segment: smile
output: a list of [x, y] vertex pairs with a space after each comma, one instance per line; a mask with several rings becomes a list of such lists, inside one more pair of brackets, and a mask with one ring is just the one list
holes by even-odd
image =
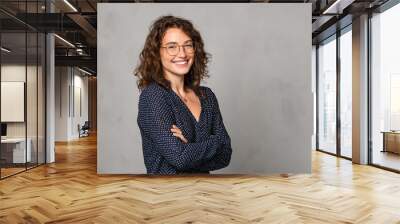
[[188, 60], [182, 60], [180, 61], [173, 61], [172, 63], [180, 65], [183, 65], [188, 64]]

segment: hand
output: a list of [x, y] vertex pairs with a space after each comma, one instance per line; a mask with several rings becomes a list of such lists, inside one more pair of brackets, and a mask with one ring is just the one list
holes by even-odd
[[182, 132], [177, 126], [173, 125], [172, 126], [171, 130], [173, 134], [173, 135], [177, 137], [185, 143], [188, 143], [187, 139], [183, 136]]

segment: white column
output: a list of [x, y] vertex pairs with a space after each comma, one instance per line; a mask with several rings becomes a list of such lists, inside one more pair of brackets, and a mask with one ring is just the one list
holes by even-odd
[[[46, 35], [46, 97], [46, 163], [51, 163], [55, 162], [55, 146], [54, 142], [55, 126], [55, 47], [54, 34], [50, 33]], [[54, 12], [54, 6], [50, 1], [46, 1], [47, 12]]]
[[352, 49], [353, 53], [352, 58], [353, 65], [352, 67], [353, 71], [352, 84], [352, 95], [353, 93], [352, 107], [352, 162], [359, 164], [368, 164], [368, 38], [368, 15], [363, 15], [353, 20], [352, 28], [353, 32], [352, 37]]
[[316, 150], [316, 90], [317, 92], [316, 85], [316, 62], [317, 64], [316, 57], [316, 47], [314, 44], [312, 47], [312, 52], [311, 59], [312, 57], [311, 64], [312, 62], [311, 66], [312, 70], [311, 75], [312, 85], [311, 83], [312, 88], [313, 102], [313, 128], [312, 141], [311, 139], [312, 145], [312, 151]]
[[46, 131], [47, 129], [46, 136], [46, 146], [47, 144], [46, 153], [46, 163], [51, 163], [55, 161], [55, 147], [54, 143], [55, 125], [55, 74], [54, 70], [55, 66], [55, 55], [54, 50], [55, 46], [54, 41], [54, 35], [50, 33], [51, 34], [47, 34], [46, 39], [47, 50], [46, 54], [47, 68], [47, 78], [46, 76], [47, 87], [46, 98], [47, 96], [46, 121]]

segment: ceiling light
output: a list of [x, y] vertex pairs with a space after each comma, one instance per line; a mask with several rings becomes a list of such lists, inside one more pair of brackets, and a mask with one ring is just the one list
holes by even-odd
[[12, 51], [4, 47], [1, 47], [1, 51], [3, 51], [7, 53], [10, 53]]
[[82, 69], [78, 67], [78, 71], [79, 70], [84, 73], [89, 75], [92, 76], [92, 74], [87, 71]]
[[67, 1], [69, 0], [64, 0], [64, 1], [73, 11], [78, 12], [78, 10], [69, 2]]
[[356, 0], [337, 0], [327, 8], [322, 14], [341, 14], [345, 8], [354, 2]]
[[75, 45], [74, 45], [65, 39], [60, 36], [56, 34], [54, 34], [56, 37], [68, 45], [74, 48], [75, 48]]

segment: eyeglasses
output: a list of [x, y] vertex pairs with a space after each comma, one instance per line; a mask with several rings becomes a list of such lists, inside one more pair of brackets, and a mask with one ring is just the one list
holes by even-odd
[[166, 48], [167, 52], [170, 56], [174, 56], [178, 55], [180, 51], [180, 47], [182, 47], [185, 53], [189, 54], [193, 54], [195, 50], [194, 46], [191, 42], [190, 44], [178, 45], [180, 44], [169, 44], [166, 46], [160, 48]]

